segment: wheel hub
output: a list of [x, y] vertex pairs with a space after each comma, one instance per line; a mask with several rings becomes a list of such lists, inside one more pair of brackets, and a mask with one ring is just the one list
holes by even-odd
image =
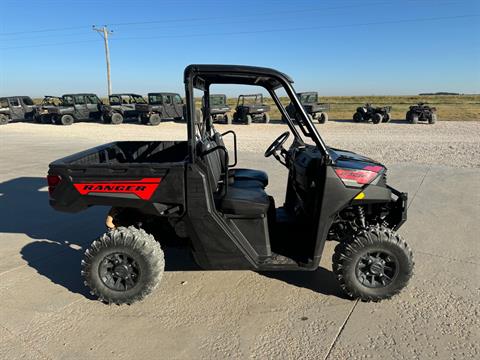
[[140, 272], [139, 266], [133, 258], [133, 257], [123, 253], [113, 253], [104, 257], [99, 266], [99, 274], [104, 285], [113, 290], [120, 291], [125, 291], [134, 287], [137, 283], [139, 278]]
[[362, 285], [372, 288], [378, 288], [388, 286], [395, 278], [398, 272], [398, 268], [397, 259], [391, 254], [381, 251], [376, 251], [367, 253], [360, 257], [356, 267], [356, 276]]

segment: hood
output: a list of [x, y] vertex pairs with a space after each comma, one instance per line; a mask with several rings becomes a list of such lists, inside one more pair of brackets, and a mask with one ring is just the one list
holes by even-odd
[[331, 157], [334, 162], [336, 167], [346, 168], [353, 169], [365, 169], [367, 170], [372, 169], [376, 169], [372, 171], [379, 172], [387, 167], [377, 161], [350, 151], [332, 148], [328, 148]]

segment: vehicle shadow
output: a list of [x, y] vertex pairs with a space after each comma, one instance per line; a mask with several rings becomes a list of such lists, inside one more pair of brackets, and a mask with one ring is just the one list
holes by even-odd
[[[93, 240], [105, 231], [104, 220], [108, 208], [102, 207], [95, 207], [76, 214], [61, 213], [54, 210], [49, 206], [45, 179], [38, 177], [21, 177], [0, 183], [0, 233], [9, 233], [24, 234], [33, 239], [19, 251], [22, 257], [30, 267], [36, 270], [38, 274], [47, 278], [53, 283], [60, 285], [72, 292], [93, 300], [80, 275], [80, 264], [85, 250]], [[343, 296], [332, 273], [326, 269], [320, 268], [313, 272], [265, 272], [259, 273], [264, 276], [286, 282], [295, 286], [307, 288], [326, 295]], [[183, 271], [197, 271], [202, 270], [196, 263], [187, 247], [179, 245], [174, 246], [168, 241], [168, 246], [164, 246], [166, 272]], [[0, 249], [4, 240], [0, 239]]]
[[345, 293], [340, 288], [333, 272], [321, 267], [314, 271], [288, 271], [266, 272], [261, 272], [260, 274], [269, 278], [276, 279], [297, 287], [305, 288], [318, 293], [329, 296], [333, 296], [341, 298], [348, 299]]
[[[409, 125], [411, 124], [405, 120], [399, 119], [391, 119], [387, 124]], [[346, 123], [352, 123], [356, 124], [358, 123], [350, 119], [329, 119], [329, 122]], [[367, 122], [361, 122], [357, 124], [368, 124], [376, 125], [369, 121]]]

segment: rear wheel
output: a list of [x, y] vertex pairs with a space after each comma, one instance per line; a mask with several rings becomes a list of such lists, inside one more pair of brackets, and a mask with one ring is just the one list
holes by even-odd
[[161, 122], [161, 118], [159, 114], [153, 113], [155, 114], [151, 114], [148, 119], [148, 124], [151, 125], [156, 126], [160, 124]]
[[355, 112], [357, 113], [354, 113], [353, 117], [353, 121], [359, 123], [357, 122], [362, 122], [363, 120], [363, 115], [359, 112]]
[[82, 268], [81, 273], [85, 280], [85, 285], [91, 289], [91, 293], [106, 303], [125, 304], [130, 304], [143, 299], [154, 290], [161, 280], [164, 269], [164, 255], [159, 243], [150, 235], [143, 230], [131, 226], [127, 228], [122, 227], [109, 231], [93, 242], [90, 248], [86, 250], [84, 257], [81, 264]]
[[328, 120], [328, 114], [322, 112], [318, 118], [318, 122], [321, 124], [323, 124], [327, 122]]
[[419, 118], [417, 114], [413, 113], [414, 114], [411, 114], [410, 122], [413, 124], [417, 124], [419, 120]]
[[378, 123], [382, 122], [383, 116], [381, 114], [377, 113], [375, 113], [372, 118], [372, 122], [375, 124], [380, 124]]
[[74, 123], [74, 119], [72, 115], [70, 115], [66, 114], [66, 115], [61, 116], [59, 123], [59, 124], [64, 125], [72, 125]]
[[252, 121], [252, 116], [248, 114], [245, 117], [245, 122], [247, 125], [251, 125]]
[[268, 113], [264, 113], [263, 118], [265, 124], [268, 124], [270, 121], [270, 117]]
[[391, 118], [391, 115], [388, 113], [386, 113], [383, 118], [383, 121], [382, 122], [386, 123], [390, 122]]
[[110, 123], [116, 125], [123, 123], [124, 119], [122, 114], [118, 113], [113, 113], [110, 118]]
[[365, 301], [377, 301], [390, 298], [401, 291], [407, 284], [412, 274], [414, 265], [412, 251], [402, 238], [391, 229], [381, 226], [371, 226], [337, 245], [333, 257], [333, 269], [342, 289], [350, 296]]
[[429, 119], [429, 124], [435, 124], [437, 120], [437, 115], [436, 113], [432, 113], [430, 118]]
[[6, 115], [2, 114], [0, 114], [0, 125], [6, 125], [8, 122], [8, 117]]

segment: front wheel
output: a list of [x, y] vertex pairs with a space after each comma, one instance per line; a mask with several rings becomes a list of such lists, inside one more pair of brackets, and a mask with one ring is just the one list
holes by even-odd
[[379, 124], [383, 120], [383, 116], [381, 114], [377, 113], [375, 113], [372, 118], [372, 122], [375, 124]]
[[59, 124], [64, 125], [72, 125], [74, 123], [74, 119], [72, 115], [69, 115], [67, 114], [60, 117]]
[[382, 122], [386, 123], [390, 122], [391, 118], [391, 117], [390, 113], [386, 113], [383, 118], [383, 121]]
[[227, 113], [225, 113], [223, 117], [225, 123], [229, 125], [232, 124], [232, 120], [231, 116]]
[[429, 119], [429, 124], [435, 124], [437, 120], [437, 114], [433, 113], [432, 113], [430, 118]]
[[251, 125], [252, 123], [252, 116], [248, 114], [245, 117], [245, 122], [247, 125]]
[[155, 126], [159, 125], [161, 122], [161, 118], [159, 114], [154, 113], [149, 116], [147, 124], [148, 123], [150, 125]]
[[267, 124], [270, 122], [270, 117], [268, 113], [264, 113], [263, 116], [264, 123]]
[[110, 123], [115, 125], [119, 125], [119, 124], [123, 123], [124, 119], [123, 115], [119, 113], [113, 113], [110, 118]]
[[143, 299], [154, 290], [161, 280], [164, 270], [164, 255], [159, 243], [150, 235], [143, 230], [131, 226], [127, 228], [120, 227], [106, 233], [92, 243], [91, 247], [87, 249], [81, 264], [82, 268], [81, 273], [85, 280], [85, 285], [91, 289], [91, 293], [106, 303], [125, 304], [130, 304]]
[[360, 112], [356, 111], [358, 112], [354, 113], [353, 117], [353, 121], [358, 123], [363, 121], [363, 116]]
[[318, 122], [321, 124], [323, 124], [327, 122], [328, 120], [328, 114], [322, 112], [318, 118]]
[[8, 117], [6, 115], [2, 114], [0, 114], [0, 125], [6, 125], [8, 122]]
[[333, 269], [340, 286], [349, 296], [366, 301], [378, 301], [390, 298], [401, 291], [407, 284], [412, 275], [414, 264], [412, 251], [403, 239], [395, 232], [383, 226], [370, 226], [337, 245], [333, 257]]

